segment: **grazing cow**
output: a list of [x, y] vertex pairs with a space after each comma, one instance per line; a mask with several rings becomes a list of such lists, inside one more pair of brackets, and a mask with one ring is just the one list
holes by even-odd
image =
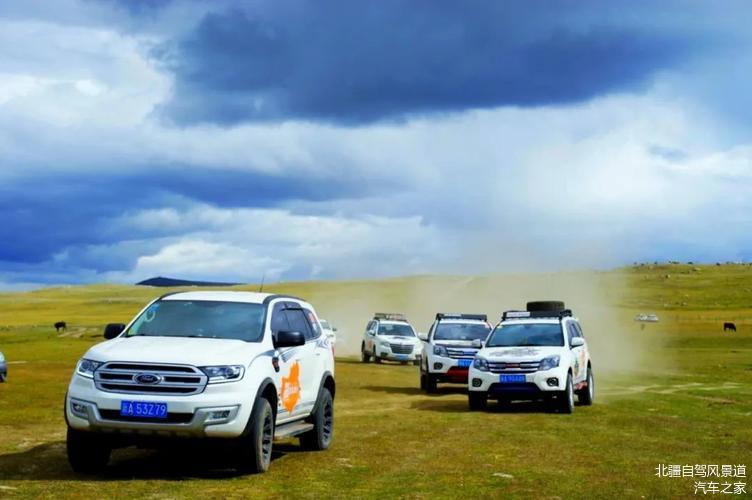
[[723, 328], [724, 332], [728, 331], [732, 331], [736, 332], [736, 327], [734, 323], [730, 322], [724, 322]]
[[58, 322], [57, 321], [54, 325], [56, 332], [58, 332], [62, 329], [64, 331], [66, 330], [67, 326], [66, 322], [62, 321]]

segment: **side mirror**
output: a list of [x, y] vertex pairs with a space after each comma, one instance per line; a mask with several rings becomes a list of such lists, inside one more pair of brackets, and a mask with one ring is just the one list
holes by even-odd
[[110, 323], [112, 324], [107, 324], [104, 330], [104, 337], [107, 339], [113, 339], [119, 336], [124, 330], [126, 325], [122, 323]]
[[479, 339], [474, 339], [472, 342], [472, 346], [477, 348], [481, 348], [482, 346], [483, 345], [481, 340]]
[[583, 346], [585, 343], [584, 338], [580, 337], [575, 337], [571, 339], [570, 343], [570, 347], [573, 348]]
[[333, 327], [332, 330], [333, 332], [337, 332], [338, 330], [338, 328], [337, 327]]
[[369, 331], [366, 333], [370, 336], [374, 336], [375, 335], [375, 331]]
[[300, 332], [296, 331], [279, 331], [276, 335], [276, 339], [273, 345], [277, 348], [293, 347], [303, 345], [306, 343], [304, 335]]
[[418, 332], [418, 338], [422, 341], [427, 341], [428, 339], [428, 334], [424, 332]]

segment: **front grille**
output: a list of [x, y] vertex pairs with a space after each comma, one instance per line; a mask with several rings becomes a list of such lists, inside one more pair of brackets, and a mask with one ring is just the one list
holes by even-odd
[[449, 357], [455, 359], [473, 359], [478, 351], [478, 349], [470, 348], [458, 348], [446, 347], [447, 351]]
[[[98, 389], [108, 392], [139, 394], [172, 395], [191, 395], [203, 392], [208, 380], [207, 376], [196, 367], [185, 365], [152, 364], [119, 362], [110, 362], [97, 369], [94, 374], [95, 384]], [[156, 383], [144, 383], [137, 380], [138, 376], [143, 374], [154, 375], [159, 379]]]
[[103, 419], [107, 420], [129, 422], [160, 423], [187, 423], [191, 421], [194, 415], [190, 413], [168, 413], [167, 418], [147, 418], [126, 416], [122, 416], [118, 410], [98, 410]]
[[404, 345], [391, 343], [390, 347], [393, 353], [398, 354], [411, 354], [413, 351], [414, 346], [412, 345]]
[[488, 364], [490, 371], [494, 373], [532, 373], [538, 370], [540, 363], [539, 361], [517, 362], [495, 362], [489, 361]]
[[541, 392], [537, 385], [533, 383], [519, 383], [507, 384], [493, 383], [489, 388], [489, 393], [492, 395], [496, 394], [515, 393], [539, 393]]

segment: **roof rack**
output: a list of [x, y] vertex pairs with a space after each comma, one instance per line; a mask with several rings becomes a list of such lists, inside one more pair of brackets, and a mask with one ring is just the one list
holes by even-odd
[[561, 319], [565, 317], [571, 317], [573, 312], [569, 309], [565, 309], [561, 311], [523, 311], [515, 310], [505, 311], [502, 315], [502, 321], [509, 319], [543, 318], [554, 318]]
[[440, 321], [444, 319], [459, 319], [472, 320], [487, 321], [487, 314], [476, 314], [454, 313], [436, 313], [436, 320]]
[[380, 313], [378, 312], [374, 314], [374, 320], [384, 320], [399, 321], [403, 321], [407, 322], [406, 316], [402, 313]]

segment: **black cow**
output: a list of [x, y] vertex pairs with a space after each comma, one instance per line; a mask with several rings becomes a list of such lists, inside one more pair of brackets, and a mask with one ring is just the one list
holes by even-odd
[[54, 325], [56, 332], [58, 332], [62, 329], [64, 331], [66, 330], [67, 326], [66, 322], [62, 321], [58, 322], [57, 321]]
[[724, 332], [728, 331], [732, 331], [736, 332], [736, 327], [734, 323], [730, 322], [724, 322], [723, 328]]

